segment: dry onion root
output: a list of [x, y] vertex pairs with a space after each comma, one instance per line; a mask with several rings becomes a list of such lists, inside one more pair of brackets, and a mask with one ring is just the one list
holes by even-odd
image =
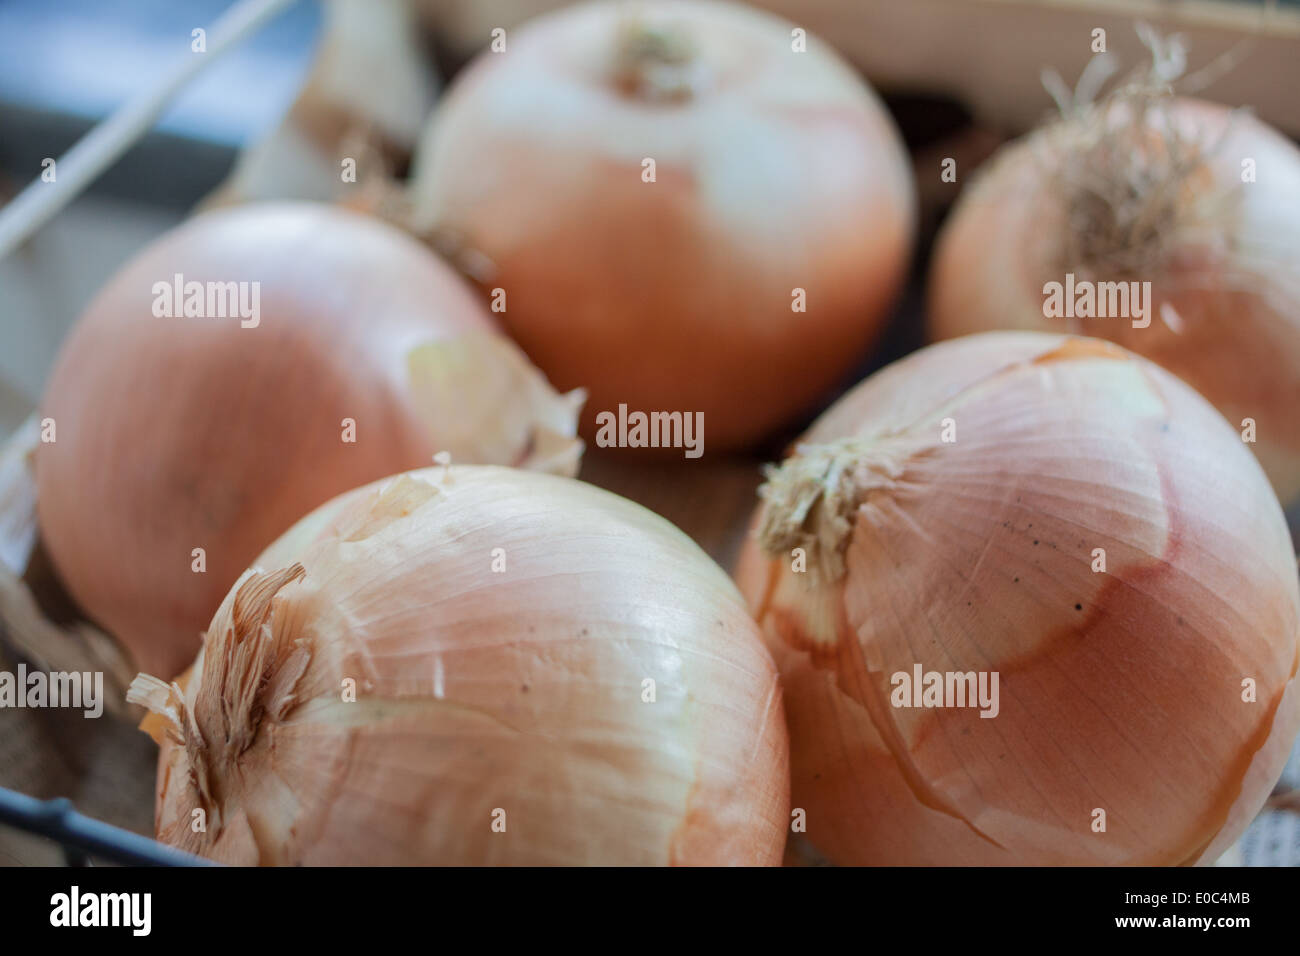
[[796, 52], [793, 25], [756, 11], [724, 3], [601, 3], [564, 9], [509, 32], [504, 52], [485, 52], [449, 88], [416, 155], [411, 188], [412, 228], [444, 248], [457, 247], [474, 276], [502, 305], [501, 318], [511, 334], [557, 386], [590, 390], [584, 432], [591, 434], [595, 415], [624, 403], [636, 411], [702, 412], [711, 448], [734, 447], [756, 440], [806, 409], [849, 370], [879, 330], [906, 270], [916, 214], [910, 168], [893, 123], [871, 90], [817, 37]]
[[157, 837], [168, 843], [234, 864], [774, 864], [780, 861], [788, 817], [787, 746], [776, 671], [740, 596], [724, 573], [675, 527], [637, 505], [577, 481], [504, 468], [454, 466], [414, 472], [342, 495], [306, 518], [273, 545], [227, 595], [184, 688], [141, 675], [130, 696], [155, 712], [145, 725], [161, 743]]
[[[1192, 385], [1240, 428], [1255, 431], [1254, 449], [1284, 504], [1300, 495], [1300, 432], [1292, 420], [1300, 401], [1300, 148], [1249, 114], [1170, 93], [1183, 65], [1180, 48], [1148, 35], [1153, 65], [1095, 102], [1063, 103], [1064, 117], [1005, 148], [964, 192], [940, 237], [930, 278], [930, 333], [938, 340], [997, 328], [1069, 332], [1107, 338], [1154, 361]], [[1150, 282], [1150, 303], [1146, 315], [1084, 318], [1045, 314], [1046, 283], [1065, 284], [1070, 273], [1081, 282]]]
[[[420, 467], [445, 450], [457, 461], [536, 466], [574, 473], [582, 445], [574, 436], [580, 395], [558, 396], [505, 337], [459, 277], [418, 243], [389, 226], [350, 212], [305, 204], [271, 204], [205, 213], [161, 238], [120, 271], [90, 304], [61, 351], [40, 410], [51, 429], [35, 455], [40, 532], [65, 585], [84, 611], [126, 645], [138, 667], [170, 677], [193, 658], [204, 630], [231, 584], [272, 540], [311, 509], [341, 492], [405, 468]], [[189, 304], [233, 314], [221, 317], [178, 314]], [[230, 291], [243, 293], [250, 319], [235, 315]], [[168, 304], [163, 290], [180, 275], [183, 295]], [[188, 283], [203, 294], [191, 300]]]
[[[1108, 342], [1035, 333], [987, 333], [929, 347], [884, 369], [844, 397], [817, 421], [795, 454], [769, 475], [755, 528], [737, 571], [781, 671], [790, 733], [793, 807], [806, 810], [809, 840], [835, 862], [862, 864], [1174, 864], [1211, 861], [1246, 828], [1280, 773], [1300, 721], [1296, 684], [1300, 607], [1294, 553], [1282, 512], [1258, 463], [1213, 408], [1174, 376]], [[961, 706], [955, 688], [933, 708], [905, 691], [920, 664], [923, 675], [984, 674], [987, 688], [998, 674], [997, 707]]]

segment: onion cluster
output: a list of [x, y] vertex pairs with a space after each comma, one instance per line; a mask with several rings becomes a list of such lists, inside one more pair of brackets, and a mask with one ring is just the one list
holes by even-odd
[[[682, 422], [687, 451], [751, 449], [824, 399], [876, 339], [908, 266], [917, 210], [907, 154], [876, 94], [817, 37], [763, 12], [714, 0], [577, 4], [496, 36], [422, 125], [424, 61], [410, 30], [444, 2], [424, 0], [371, 17], [364, 3], [342, 4], [317, 70], [279, 132], [250, 152], [212, 206], [285, 190], [285, 156], [308, 156], [308, 192], [342, 198], [347, 208], [287, 202], [207, 210], [160, 239], [118, 272], [80, 317], [47, 384], [34, 454], [10, 450], [4, 470], [68, 594], [142, 669], [125, 695], [159, 745], [155, 831], [162, 842], [229, 864], [771, 865], [782, 861], [788, 832], [836, 864], [1187, 864], [1214, 861], [1260, 810], [1300, 728], [1300, 584], [1281, 500], [1300, 495], [1300, 149], [1249, 116], [1171, 94], [1181, 49], [1144, 31], [1154, 63], [1098, 101], [1100, 57], [1073, 94], [1056, 90], [1063, 117], [1008, 148], [965, 189], [937, 244], [929, 284], [929, 347], [881, 370], [830, 407], [767, 478], [732, 580], [669, 521], [575, 479], [584, 433], [609, 414], [626, 440], [628, 414]], [[610, 451], [595, 473], [696, 506], [704, 494], [747, 514], [758, 470], [724, 461], [679, 483], [665, 460], [620, 476]], [[361, 184], [336, 177], [330, 153], [350, 142], [368, 171]], [[424, 129], [408, 183], [391, 181], [387, 162]], [[365, 102], [353, 83], [388, 52], [397, 58]], [[12, 581], [7, 602], [39, 618], [26, 582]], [[511, 0], [503, 23], [552, 0]], [[481, 22], [465, 8], [446, 26]]]

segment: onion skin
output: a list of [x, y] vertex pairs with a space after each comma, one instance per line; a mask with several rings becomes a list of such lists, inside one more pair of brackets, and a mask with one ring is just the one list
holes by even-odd
[[[84, 610], [125, 644], [140, 668], [170, 677], [192, 660], [204, 631], [230, 585], [267, 544], [309, 510], [345, 490], [401, 469], [428, 464], [474, 412], [468, 388], [431, 408], [418, 403], [408, 380], [408, 357], [416, 347], [496, 339], [491, 318], [459, 276], [400, 231], [356, 214], [310, 204], [272, 204], [205, 213], [158, 240], [120, 271], [92, 302], [65, 344], [47, 386], [41, 414], [56, 420], [57, 441], [39, 446], [35, 455], [40, 530], [64, 585]], [[171, 282], [177, 272], [188, 281], [260, 281], [260, 325], [243, 329], [238, 318], [159, 318], [152, 315], [154, 282]], [[503, 442], [490, 461], [515, 464], [523, 434]], [[205, 548], [206, 573], [192, 571], [194, 548]], [[356, 421], [356, 443], [343, 442], [345, 418]]]
[[[408, 4], [367, 0], [329, 0], [321, 5], [324, 22], [308, 74], [292, 106], [274, 129], [242, 150], [229, 176], [203, 203], [205, 208], [263, 200], [305, 199], [359, 203], [379, 186], [385, 186], [393, 168], [406, 165], [437, 94], [438, 81], [420, 40], [418, 15]], [[361, 183], [344, 183], [339, 172], [342, 157], [356, 159]]]
[[[169, 702], [167, 686], [143, 676], [136, 681], [154, 712], [148, 727], [161, 741], [157, 834], [162, 841], [233, 864], [779, 864], [788, 820], [787, 746], [776, 670], [734, 585], [682, 532], [641, 507], [581, 482], [504, 468], [455, 466], [410, 473], [340, 496], [298, 524], [258, 560], [268, 569], [296, 557], [292, 572], [250, 572], [240, 583], [277, 579], [269, 605], [250, 600], [232, 619], [245, 648], [274, 635], [287, 660], [245, 686], [287, 688], [288, 710], [277, 714], [277, 691], [249, 706], [235, 705], [219, 683], [222, 638], [240, 585], [226, 598], [187, 685], [171, 699], [175, 719], [160, 717]], [[192, 833], [192, 811], [201, 805], [217, 825]], [[356, 702], [342, 702], [340, 688], [349, 676], [357, 682]], [[496, 547], [507, 557], [504, 574], [489, 571]], [[493, 811], [506, 810], [506, 832], [492, 832]], [[645, 678], [656, 680], [656, 702], [642, 702]], [[238, 741], [229, 758], [220, 741]], [[199, 786], [217, 797], [203, 802]]]
[[[892, 121], [870, 89], [822, 42], [810, 37], [806, 53], [791, 52], [790, 23], [729, 3], [585, 4], [556, 12], [510, 32], [505, 53], [485, 53], [451, 85], [417, 153], [411, 188], [416, 232], [452, 235], [494, 264], [482, 285], [506, 290], [507, 307], [500, 317], [511, 334], [558, 387], [583, 386], [591, 393], [582, 433], [593, 435], [595, 414], [618, 409], [703, 412], [710, 448], [735, 448], [751, 443], [806, 410], [849, 371], [876, 336], [904, 278], [914, 230], [915, 202], [910, 166]], [[692, 63], [701, 78], [695, 92], [677, 100], [648, 100], [621, 90], [614, 77], [620, 31], [632, 14], [648, 25], [682, 31], [695, 45]], [[807, 312], [792, 312], [793, 289], [806, 290]], [[656, 160], [656, 182], [642, 182], [642, 161]]]
[[[1106, 338], [1159, 364], [1193, 386], [1239, 428], [1246, 417], [1257, 422], [1257, 442], [1251, 445], [1284, 504], [1300, 497], [1300, 432], [1292, 420], [1300, 395], [1300, 148], [1255, 118], [1197, 100], [1175, 98], [1155, 113], [1203, 144], [1205, 163], [1186, 185], [1181, 204], [1197, 211], [1190, 227], [1165, 241], [1164, 260], [1130, 278], [1152, 282], [1152, 321], [1148, 328], [1136, 328], [1126, 319], [1045, 318], [1043, 284], [1083, 270], [1083, 264], [1061, 260], [1062, 241], [1068, 234], [1061, 186], [1052, 179], [1055, 127], [1045, 128], [1005, 148], [964, 192], [939, 237], [929, 283], [929, 333], [934, 340], [999, 329], [1070, 332]], [[1242, 160], [1256, 161], [1258, 183], [1242, 184]], [[1177, 330], [1161, 319], [1161, 307], [1170, 306], [1182, 322]]]
[[[802, 451], [769, 480], [756, 524], [764, 527], [793, 462], [812, 462], [813, 449], [856, 437], [869, 449], [846, 461], [846, 497], [823, 496], [801, 532], [820, 529], [843, 548], [840, 580], [792, 572], [789, 550], [774, 558], [751, 537], [735, 571], [781, 671], [791, 743], [792, 805], [806, 810], [809, 841], [838, 864], [1176, 864], [1211, 861], [1245, 830], [1280, 773], [1300, 722], [1296, 683], [1300, 603], [1292, 546], [1281, 510], [1258, 464], [1226, 422], [1184, 383], [1144, 360], [1100, 340], [1027, 333], [988, 333], [929, 347], [884, 369], [841, 399], [806, 434]], [[968, 708], [894, 708], [889, 676], [917, 664], [934, 671], [998, 671], [1001, 713], [991, 720]], [[1257, 703], [1242, 702], [1242, 678], [1257, 680]], [[1091, 832], [1096, 807], [1107, 811], [1107, 832]], [[956, 422], [956, 442], [941, 442], [941, 421]], [[1106, 572], [1093, 572], [1094, 547], [1106, 551]], [[835, 532], [827, 514], [845, 514], [848, 529]]]

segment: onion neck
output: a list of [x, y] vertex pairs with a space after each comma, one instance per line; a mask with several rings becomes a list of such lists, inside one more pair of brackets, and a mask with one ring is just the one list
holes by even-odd
[[686, 29], [679, 25], [649, 23], [639, 18], [625, 20], [619, 30], [613, 65], [613, 82], [624, 95], [651, 103], [680, 103], [694, 98], [700, 90], [701, 80], [696, 44]]
[[758, 532], [759, 545], [772, 558], [789, 558], [794, 548], [802, 549], [807, 559], [807, 569], [816, 585], [836, 584], [845, 574], [845, 558], [859, 509], [876, 493], [891, 493], [901, 481], [907, 463], [916, 450], [914, 442], [851, 437], [824, 444], [802, 446], [780, 466], [770, 466], [759, 493], [765, 503]]
[[1193, 224], [1198, 182], [1208, 177], [1203, 150], [1175, 130], [1166, 111], [1154, 104], [1136, 101], [1124, 104], [1121, 118], [1115, 119], [1113, 110], [1098, 108], [1095, 115], [1060, 126], [1061, 191], [1066, 203], [1065, 267], [1080, 268], [1093, 275], [1137, 275], [1159, 270]]
[[1207, 159], [1218, 149], [1231, 126], [1214, 142], [1183, 126], [1172, 85], [1182, 72], [1186, 59], [1179, 40], [1139, 31], [1153, 55], [1151, 64], [1094, 102], [1095, 91], [1077, 91], [1073, 100], [1058, 100], [1062, 119], [1048, 131], [1053, 177], [1048, 185], [1064, 199], [1065, 223], [1060, 266], [1095, 276], [1129, 276], [1156, 272], [1166, 265], [1182, 239], [1196, 230], [1206, 216], [1223, 217], [1235, 192], [1217, 187]]
[[160, 745], [166, 740], [184, 749], [194, 790], [219, 830], [222, 795], [219, 791], [220, 780], [227, 779], [242, 755], [252, 746], [264, 719], [282, 720], [295, 701], [294, 691], [312, 656], [309, 644], [296, 639], [291, 614], [278, 613], [280, 602], [276, 600], [282, 589], [306, 576], [302, 564], [296, 564], [270, 573], [257, 569], [247, 571], [215, 615], [204, 645], [200, 667], [188, 689], [145, 674], [137, 675], [128, 692], [127, 701], [145, 706], [152, 714], [142, 725]]

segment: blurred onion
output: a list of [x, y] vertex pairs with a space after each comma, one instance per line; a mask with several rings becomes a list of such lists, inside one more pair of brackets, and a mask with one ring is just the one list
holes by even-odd
[[[965, 191], [940, 236], [930, 279], [930, 332], [938, 340], [996, 328], [1072, 332], [1107, 338], [1158, 363], [1193, 386], [1241, 430], [1247, 418], [1255, 422], [1255, 451], [1283, 503], [1300, 495], [1300, 430], [1293, 421], [1300, 399], [1300, 148], [1250, 115], [1203, 102], [1139, 90], [1124, 92], [1006, 147]], [[1087, 281], [1150, 281], [1150, 326], [1137, 328], [1129, 318], [1050, 318], [1045, 315], [1045, 283], [1064, 283], [1067, 272]], [[1247, 161], [1258, 181], [1243, 182]]]
[[[455, 273], [398, 230], [352, 213], [302, 203], [246, 207], [203, 214], [159, 239], [120, 271], [91, 303], [59, 353], [40, 411], [55, 422], [56, 441], [40, 445], [35, 456], [40, 532], [67, 589], [86, 612], [125, 644], [139, 667], [170, 676], [190, 661], [221, 598], [261, 549], [308, 511], [340, 492], [403, 468], [418, 467], [445, 449], [459, 460], [522, 464], [558, 456], [562, 470], [576, 467], [573, 403], [555, 395], [520, 353], [495, 331], [491, 319]], [[153, 284], [173, 282], [178, 273], [188, 282], [260, 282], [260, 323], [246, 329], [239, 318], [155, 317]], [[355, 442], [347, 442], [345, 419], [355, 421]], [[205, 571], [193, 570], [201, 547]]]
[[[588, 388], [587, 434], [596, 414], [626, 403], [633, 410], [703, 412], [709, 447], [734, 447], [753, 441], [807, 409], [851, 368], [874, 339], [905, 274], [914, 224], [914, 195], [910, 169], [896, 129], [873, 92], [819, 38], [808, 38], [806, 52], [793, 51], [792, 25], [763, 13], [724, 3], [599, 3], [563, 9], [509, 33], [504, 52], [485, 52], [451, 85], [417, 153], [412, 182], [413, 228], [454, 253], [485, 288], [505, 290], [502, 322], [557, 386]], [[647, 158], [655, 161], [655, 182], [642, 181]], [[803, 290], [807, 311], [794, 311], [796, 288]]]

